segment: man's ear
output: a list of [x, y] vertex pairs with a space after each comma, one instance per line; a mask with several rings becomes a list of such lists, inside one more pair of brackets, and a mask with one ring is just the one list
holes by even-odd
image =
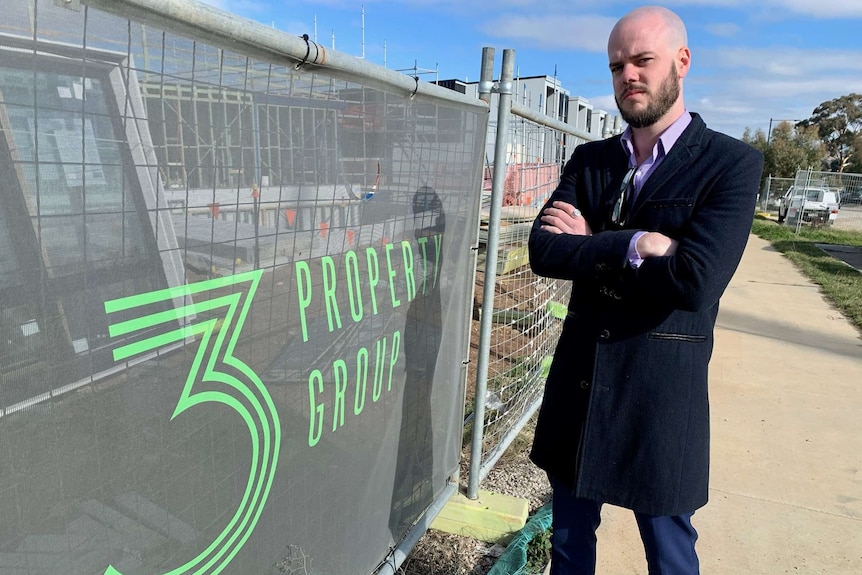
[[684, 78], [687, 74], [690, 68], [691, 62], [691, 55], [690, 50], [684, 46], [679, 48], [676, 59], [677, 73], [680, 78]]

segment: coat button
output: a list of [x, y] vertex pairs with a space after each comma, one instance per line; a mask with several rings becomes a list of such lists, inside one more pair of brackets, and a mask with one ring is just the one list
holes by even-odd
[[582, 390], [586, 390], [590, 387], [590, 383], [588, 381], [582, 380], [580, 383], [580, 387]]
[[601, 331], [600, 336], [601, 339], [608, 339], [610, 336], [610, 332], [606, 329], [605, 329]]

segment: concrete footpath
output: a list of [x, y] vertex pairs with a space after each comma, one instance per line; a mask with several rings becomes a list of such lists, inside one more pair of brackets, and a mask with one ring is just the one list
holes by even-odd
[[[710, 375], [712, 446], [710, 503], [695, 514], [693, 521], [699, 532], [698, 548], [702, 575], [862, 574], [862, 338], [849, 322], [823, 299], [816, 287], [766, 241], [751, 236], [740, 268], [722, 298]], [[646, 566], [635, 523], [630, 511], [605, 506], [599, 534], [598, 574], [605, 575], [646, 574]]]

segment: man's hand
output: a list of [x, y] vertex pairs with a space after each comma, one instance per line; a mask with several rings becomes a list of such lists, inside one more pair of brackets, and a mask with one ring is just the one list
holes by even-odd
[[675, 254], [679, 242], [657, 232], [647, 232], [637, 239], [635, 248], [638, 254], [642, 258], [669, 256]]
[[544, 224], [539, 228], [552, 233], [561, 234], [565, 233], [576, 235], [593, 235], [590, 226], [577, 208], [573, 205], [566, 202], [558, 201], [554, 201], [552, 206], [544, 210], [541, 219]]

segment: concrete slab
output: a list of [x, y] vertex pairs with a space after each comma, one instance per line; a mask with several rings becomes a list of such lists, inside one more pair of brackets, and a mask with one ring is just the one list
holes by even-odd
[[[695, 514], [694, 523], [700, 534], [698, 549], [703, 574], [800, 574], [857, 575], [862, 572], [862, 336], [791, 263], [765, 241], [751, 235], [741, 266], [722, 300], [716, 332], [716, 344], [711, 366], [712, 457], [710, 503]], [[646, 565], [632, 512], [606, 506], [598, 535], [599, 545], [598, 573], [611, 575], [646, 574]]]

